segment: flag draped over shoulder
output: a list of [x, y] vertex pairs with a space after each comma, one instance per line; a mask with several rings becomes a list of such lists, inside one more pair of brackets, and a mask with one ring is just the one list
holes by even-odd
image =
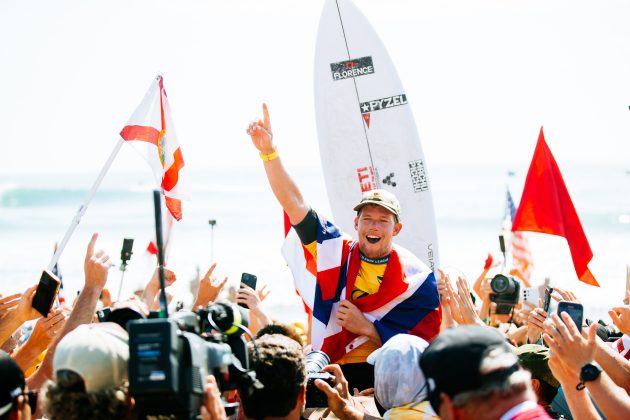
[[120, 133], [121, 137], [135, 148], [145, 159], [151, 167], [157, 182], [160, 186], [165, 197], [165, 203], [171, 214], [175, 219], [180, 220], [182, 216], [181, 199], [185, 197], [184, 189], [182, 181], [182, 171], [184, 164], [182, 153], [177, 140], [162, 76], [158, 75], [151, 85], [144, 98]]
[[527, 176], [520, 204], [513, 221], [512, 231], [530, 231], [550, 234], [565, 237], [568, 243], [576, 273], [579, 279], [588, 284], [600, 286], [588, 268], [588, 264], [591, 260], [593, 255], [588, 242], [556, 161], [547, 145], [541, 128], [536, 148]]
[[[512, 233], [511, 238], [511, 247], [513, 266], [527, 283], [530, 283], [534, 268], [532, 255], [529, 246], [529, 242], [522, 232], [517, 231]], [[505, 218], [509, 220], [511, 224], [515, 218], [516, 210], [512, 196], [508, 188], [506, 192], [506, 213]]]
[[[325, 352], [333, 362], [339, 359], [346, 353], [366, 342], [368, 338], [351, 333], [337, 324], [336, 314], [341, 300], [349, 300], [360, 265], [358, 244], [342, 234], [336, 225], [321, 219], [317, 235], [317, 261], [302, 245], [294, 228], [289, 231], [282, 249], [282, 253], [293, 274], [295, 286], [306, 306], [312, 311], [313, 317], [311, 336], [313, 349]], [[438, 334], [441, 320], [441, 312], [435, 277], [428, 267], [412, 254], [403, 248], [394, 245], [378, 292], [352, 301], [368, 320], [374, 323], [383, 343], [396, 334], [405, 333], [416, 335], [428, 341]]]

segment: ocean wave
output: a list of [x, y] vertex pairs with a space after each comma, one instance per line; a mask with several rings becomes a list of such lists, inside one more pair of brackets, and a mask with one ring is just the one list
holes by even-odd
[[[83, 201], [87, 196], [89, 190], [78, 188], [34, 188], [11, 186], [0, 186], [0, 207], [31, 207], [50, 206], [68, 204], [77, 205]], [[97, 192], [95, 199], [122, 200], [137, 196], [139, 193], [127, 190], [108, 190], [104, 189]]]

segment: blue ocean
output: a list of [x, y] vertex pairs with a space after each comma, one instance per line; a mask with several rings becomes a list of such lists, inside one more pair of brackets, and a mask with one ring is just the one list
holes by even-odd
[[[199, 272], [204, 273], [214, 260], [218, 263], [216, 275], [229, 277], [229, 284], [237, 285], [242, 272], [253, 273], [273, 291], [264, 305], [274, 318], [285, 321], [302, 318], [299, 299], [294, 292], [289, 271], [280, 254], [283, 237], [282, 212], [270, 191], [262, 167], [257, 168], [195, 172], [187, 173], [191, 200], [183, 203], [184, 218], [173, 226], [167, 266], [175, 271], [178, 279], [172, 288], [177, 298], [186, 302], [191, 302], [190, 282]], [[594, 254], [590, 267], [602, 288], [589, 287], [577, 281], [566, 241], [562, 238], [538, 234], [528, 234], [535, 266], [535, 281], [540, 284], [547, 277], [553, 285], [574, 290], [585, 305], [586, 316], [609, 321], [606, 310], [622, 301], [626, 283], [626, 267], [630, 259], [630, 175], [624, 167], [575, 166], [561, 169]], [[92, 173], [0, 176], [0, 294], [20, 291], [37, 282], [40, 273], [49, 263], [55, 243], [61, 240], [97, 175], [97, 170]], [[472, 165], [430, 165], [429, 173], [437, 221], [441, 265], [454, 275], [465, 275], [472, 283], [481, 271], [487, 254], [500, 255], [498, 238], [505, 212], [505, 193], [508, 186], [518, 204], [527, 168]], [[141, 288], [151, 275], [156, 260], [145, 249], [154, 236], [152, 191], [154, 183], [149, 168], [132, 173], [109, 172], [59, 261], [66, 296], [73, 296], [82, 285], [85, 249], [92, 232], [100, 232], [97, 246], [107, 251], [118, 264], [123, 238], [135, 238], [134, 251], [122, 284], [123, 295]], [[303, 168], [290, 171], [307, 200], [322, 214], [331, 215], [320, 168]], [[109, 273], [108, 288], [117, 293], [123, 273], [114, 266]], [[213, 228], [209, 223], [210, 218], [217, 221]]]

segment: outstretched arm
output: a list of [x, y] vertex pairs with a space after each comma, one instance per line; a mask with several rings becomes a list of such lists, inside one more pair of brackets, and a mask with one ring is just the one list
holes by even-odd
[[250, 123], [247, 132], [250, 136], [254, 145], [260, 152], [261, 157], [263, 161], [268, 181], [276, 198], [288, 216], [293, 225], [297, 224], [303, 220], [309, 210], [309, 206], [304, 200], [300, 191], [284, 168], [282, 164], [276, 148], [273, 142], [273, 135], [271, 129], [269, 114], [266, 104], [263, 104], [263, 110], [264, 120]]

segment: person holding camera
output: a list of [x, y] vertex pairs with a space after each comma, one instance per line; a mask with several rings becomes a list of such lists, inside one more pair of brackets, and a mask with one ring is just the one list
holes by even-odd
[[[304, 199], [299, 189], [285, 170], [274, 143], [267, 106], [263, 104], [264, 119], [250, 124], [247, 131], [263, 162], [269, 183], [276, 198], [288, 216], [299, 238], [289, 235], [283, 251], [294, 277], [296, 288], [313, 314], [311, 337], [313, 349], [325, 352], [334, 363], [340, 364], [352, 387], [364, 389], [374, 386], [373, 369], [366, 362], [367, 356], [390, 338], [399, 333], [409, 333], [430, 341], [439, 331], [441, 314], [435, 278], [429, 268], [408, 251], [393, 244], [393, 239], [402, 230], [400, 206], [395, 196], [386, 190], [372, 190], [365, 193], [354, 209], [357, 213], [354, 223], [358, 238], [355, 242], [341, 233], [339, 228], [316, 213]], [[309, 251], [303, 252], [302, 245]]]

